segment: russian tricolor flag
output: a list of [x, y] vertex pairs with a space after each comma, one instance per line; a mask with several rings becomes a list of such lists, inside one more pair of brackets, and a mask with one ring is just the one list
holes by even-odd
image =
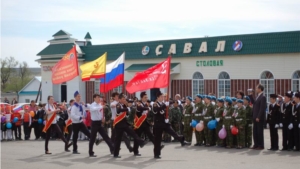
[[124, 80], [124, 67], [125, 53], [123, 53], [117, 60], [107, 65], [106, 66], [106, 71], [105, 78], [100, 78], [100, 92], [106, 93], [107, 92], [123, 84]]
[[23, 110], [23, 106], [27, 104], [21, 104], [19, 105], [14, 108], [13, 109], [14, 112], [20, 112], [18, 111]]

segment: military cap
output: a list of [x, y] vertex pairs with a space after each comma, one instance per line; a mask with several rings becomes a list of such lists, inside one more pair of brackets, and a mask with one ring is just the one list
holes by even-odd
[[218, 98], [217, 101], [223, 103], [224, 103], [224, 99], [220, 98]]
[[270, 98], [272, 98], [276, 99], [278, 96], [275, 94], [270, 94]]
[[225, 102], [232, 103], [232, 99], [230, 97], [226, 97], [225, 100]]
[[243, 103], [245, 102], [241, 99], [238, 99], [237, 102], [239, 103]]
[[251, 101], [249, 96], [244, 96], [244, 98], [243, 99], [248, 101], [249, 103]]

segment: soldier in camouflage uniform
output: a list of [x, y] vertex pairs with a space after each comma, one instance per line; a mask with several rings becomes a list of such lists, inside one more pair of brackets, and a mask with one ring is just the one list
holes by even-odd
[[227, 133], [226, 140], [226, 148], [232, 148], [233, 146], [233, 136], [231, 132], [231, 128], [233, 127], [234, 121], [233, 116], [232, 116], [234, 112], [234, 108], [232, 106], [232, 101], [230, 97], [226, 97], [225, 100], [226, 108], [223, 114], [223, 123], [225, 127]]
[[136, 111], [136, 107], [134, 106], [133, 106], [132, 102], [133, 104], [133, 100], [132, 99], [128, 99], [127, 102], [128, 102], [127, 107], [131, 108], [129, 109], [131, 110], [127, 113], [129, 114], [127, 119], [129, 124], [132, 126], [134, 125], [134, 120]]
[[[181, 135], [180, 126], [182, 125], [180, 125], [183, 118], [183, 115], [179, 107], [178, 106], [178, 101], [176, 101], [178, 100], [174, 101], [173, 107], [170, 109], [169, 118], [171, 125], [171, 126], [178, 135]], [[179, 140], [176, 140], [174, 137], [174, 141], [177, 141]]]
[[112, 122], [110, 122], [112, 114], [111, 111], [110, 107], [104, 99], [103, 104], [104, 104], [103, 109], [104, 114], [105, 118], [105, 124], [102, 124], [104, 128], [106, 133], [108, 134], [108, 127], [109, 129], [111, 125], [109, 124]]
[[218, 108], [215, 109], [215, 118], [218, 122], [218, 125], [217, 125], [215, 138], [217, 138], [217, 145], [218, 147], [222, 147], [226, 146], [224, 144], [224, 140], [220, 139], [218, 136], [219, 131], [222, 129], [223, 124], [223, 120], [224, 104], [224, 99], [220, 98], [219, 97], [217, 104]]
[[[202, 102], [203, 96], [199, 94], [196, 97], [196, 103], [194, 107], [195, 107], [193, 114], [193, 119], [197, 121], [198, 122], [203, 121], [203, 115], [202, 113], [204, 108], [204, 104]], [[193, 146], [203, 146], [201, 145], [205, 144], [204, 130], [203, 132], [203, 130], [200, 132], [195, 130], [196, 142], [197, 143]]]
[[192, 116], [193, 107], [191, 103], [192, 101], [192, 99], [189, 95], [186, 99], [186, 104], [183, 111], [184, 119], [184, 129], [183, 134], [185, 138], [185, 140], [190, 143], [191, 143], [192, 139], [193, 129], [191, 126]]
[[250, 103], [251, 101], [249, 96], [245, 96], [244, 99], [245, 112], [247, 120], [245, 135], [246, 139], [245, 137], [245, 146], [249, 148], [252, 146], [252, 116], [253, 112], [252, 111], [252, 107], [250, 107]]
[[243, 106], [243, 100], [239, 99], [237, 101], [237, 105], [238, 107], [234, 117], [235, 117], [235, 125], [238, 129], [239, 131], [237, 137], [237, 148], [240, 149], [244, 148], [245, 146], [245, 129], [247, 122], [245, 110]]
[[213, 135], [213, 130], [208, 129], [207, 125], [209, 122], [210, 121], [214, 119], [214, 109], [212, 104], [211, 103], [211, 96], [205, 96], [205, 100], [204, 98], [205, 104], [203, 112], [204, 129], [204, 133], [206, 141], [206, 147], [210, 147], [210, 146], [214, 145], [213, 141], [214, 133]]

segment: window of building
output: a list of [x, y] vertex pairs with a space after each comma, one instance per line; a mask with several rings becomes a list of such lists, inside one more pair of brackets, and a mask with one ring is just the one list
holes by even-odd
[[192, 95], [195, 96], [198, 94], [204, 94], [204, 80], [203, 76], [200, 72], [196, 72], [193, 74], [192, 85], [192, 91], [193, 91]]
[[294, 73], [292, 77], [292, 91], [296, 91], [300, 90], [300, 70], [299, 70], [295, 72]]
[[122, 93], [123, 92], [122, 89], [122, 85], [119, 86], [113, 89], [114, 92]]
[[94, 84], [94, 93], [100, 93], [100, 79], [95, 79]]
[[25, 99], [25, 103], [30, 103], [30, 99]]
[[261, 83], [264, 87], [264, 93], [267, 99], [267, 102], [269, 102], [269, 100], [270, 94], [274, 94], [275, 92], [274, 81], [274, 77], [272, 73], [268, 71], [264, 71], [261, 75], [260, 80], [260, 85]]
[[230, 96], [231, 95], [230, 92], [231, 85], [230, 78], [229, 74], [226, 72], [222, 72], [219, 74], [218, 81], [218, 97], [226, 96]]

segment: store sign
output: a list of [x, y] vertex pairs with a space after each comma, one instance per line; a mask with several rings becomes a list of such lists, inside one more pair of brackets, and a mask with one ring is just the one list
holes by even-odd
[[223, 66], [224, 64], [223, 60], [208, 60], [206, 61], [196, 61], [196, 66], [199, 67], [208, 67], [219, 66]]
[[233, 50], [237, 52], [241, 50], [243, 46], [243, 43], [240, 41], [238, 40], [234, 42], [232, 46]]
[[149, 46], [144, 46], [142, 49], [142, 53], [143, 55], [147, 55], [148, 54], [150, 50]]
[[43, 71], [52, 71], [52, 67], [54, 66], [44, 66], [42, 67]]

